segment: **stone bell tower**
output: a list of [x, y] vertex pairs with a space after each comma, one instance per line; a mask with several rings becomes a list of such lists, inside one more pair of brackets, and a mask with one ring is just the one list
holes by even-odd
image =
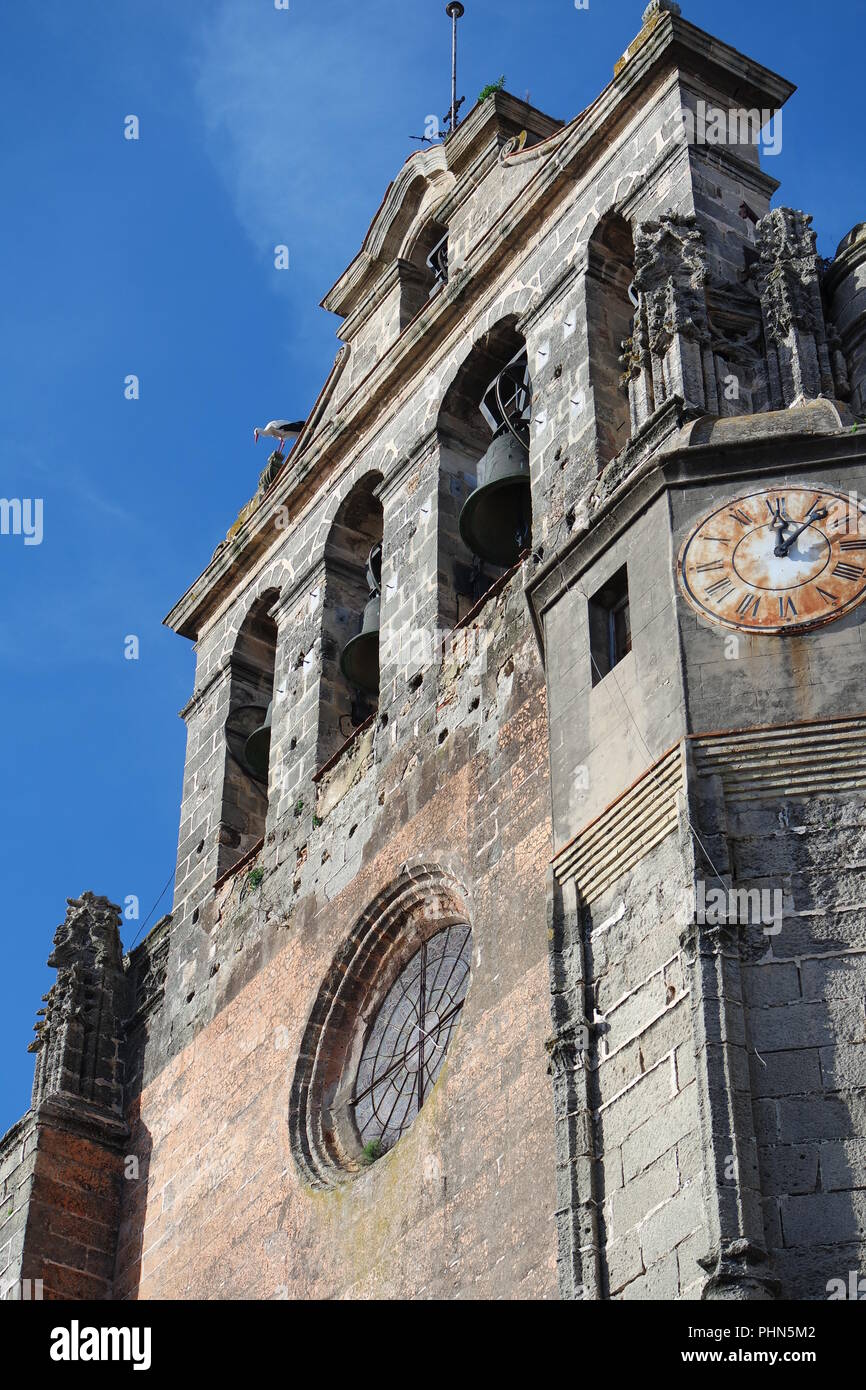
[[500, 90], [485, 93], [439, 143], [412, 153], [387, 189], [358, 252], [322, 301], [340, 319], [338, 356], [288, 455], [275, 452], [252, 497], [165, 622], [195, 644], [173, 910], [126, 959], [120, 955], [115, 907], [90, 893], [71, 903], [51, 960], [59, 974], [38, 1030], [34, 1107], [0, 1144], [4, 1267], [59, 1294], [121, 1298], [314, 1298], [821, 1299], [865, 1264], [866, 712], [863, 705], [866, 598], [866, 236], [858, 224], [829, 263], [818, 256], [809, 214], [774, 202], [779, 185], [761, 165], [756, 137], [794, 92], [788, 81], [689, 23], [671, 0], [655, 0], [597, 100], [565, 123]]

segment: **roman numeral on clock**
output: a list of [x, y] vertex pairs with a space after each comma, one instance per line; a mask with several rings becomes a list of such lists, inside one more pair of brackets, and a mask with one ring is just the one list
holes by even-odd
[[779, 615], [780, 619], [786, 618], [790, 615], [796, 616], [798, 615], [795, 603], [789, 596], [786, 600], [784, 596], [780, 596], [778, 600], [779, 606]]
[[855, 581], [862, 578], [866, 572], [864, 568], [852, 565], [845, 562], [840, 562], [833, 568], [833, 573], [849, 581]]
[[733, 510], [728, 514], [742, 525], [752, 525], [752, 517], [741, 508], [738, 508]]
[[724, 563], [721, 559], [713, 562], [706, 562], [695, 567], [697, 572], [699, 573], [710, 570], [716, 570], [724, 567]]
[[736, 610], [740, 616], [745, 616], [748, 609], [751, 607], [751, 618], [757, 617], [758, 612], [761, 602], [761, 597], [750, 593], [743, 598]]
[[[864, 513], [854, 500], [853, 496], [849, 496], [848, 501], [837, 500], [828, 507], [828, 515], [836, 517], [832, 524], [832, 529], [837, 530], [843, 529], [847, 533], [858, 533], [862, 527]], [[841, 514], [836, 510], [841, 508]]]
[[866, 539], [858, 540], [844, 540], [839, 543], [840, 550], [847, 551], [854, 551], [866, 549]]
[[707, 588], [705, 592], [709, 596], [715, 596], [717, 602], [719, 602], [734, 590], [734, 585], [727, 577], [717, 581], [712, 585]]
[[828, 602], [836, 603], [839, 601], [839, 597], [835, 594], [822, 588], [821, 586], [816, 585], [816, 591]]

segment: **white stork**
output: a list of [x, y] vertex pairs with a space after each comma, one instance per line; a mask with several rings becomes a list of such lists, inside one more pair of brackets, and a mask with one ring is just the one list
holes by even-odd
[[278, 453], [282, 454], [283, 445], [287, 442], [295, 442], [305, 424], [304, 420], [292, 422], [281, 420], [273, 420], [261, 428], [254, 428], [254, 439], [256, 443], [260, 436], [273, 438], [279, 441]]

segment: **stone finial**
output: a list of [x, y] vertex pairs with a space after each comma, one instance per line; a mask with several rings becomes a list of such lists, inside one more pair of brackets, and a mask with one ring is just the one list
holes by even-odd
[[815, 256], [817, 237], [812, 227], [812, 216], [799, 210], [785, 207], [779, 207], [772, 210], [756, 224], [757, 246], [761, 260], [767, 262], [792, 262], [798, 260], [811, 261]]
[[681, 6], [674, 0], [651, 0], [642, 16], [642, 24], [645, 26], [665, 12], [669, 13], [676, 17], [681, 16]]
[[51, 1095], [73, 1096], [120, 1112], [122, 1105], [121, 1035], [126, 1010], [126, 984], [119, 930], [120, 909], [106, 898], [87, 892], [79, 899], [69, 899], [65, 920], [57, 929], [48, 964], [58, 971], [57, 981], [44, 998], [45, 1005], [35, 1029], [37, 1036], [29, 1049], [37, 1054], [33, 1094], [34, 1108]]
[[819, 264], [811, 216], [795, 209], [781, 207], [772, 210], [756, 224], [756, 246], [758, 257], [753, 272], [761, 306], [768, 367], [771, 409], [781, 409], [822, 395], [839, 398], [848, 393], [840, 371], [834, 372], [833, 344], [829, 342], [822, 301]]
[[54, 936], [54, 948], [46, 963], [57, 970], [78, 961], [92, 968], [112, 967], [122, 971], [122, 951], [119, 933], [120, 908], [104, 897], [86, 891], [80, 899], [67, 899], [67, 910], [64, 922], [59, 925]]
[[632, 336], [624, 345], [624, 384], [628, 390], [633, 432], [671, 397], [677, 397], [686, 405], [704, 412], [713, 408], [708, 398], [705, 365], [705, 350], [709, 336], [705, 295], [707, 260], [702, 234], [693, 215], [681, 215], [671, 209], [657, 219], [644, 221], [635, 229], [633, 289], [637, 297]]

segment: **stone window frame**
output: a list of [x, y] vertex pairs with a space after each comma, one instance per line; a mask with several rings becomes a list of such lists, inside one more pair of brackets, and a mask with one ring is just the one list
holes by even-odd
[[[594, 688], [622, 662], [632, 649], [630, 599], [627, 563], [623, 563], [590, 597], [587, 604], [588, 610], [591, 684]], [[616, 621], [622, 618], [622, 626]]]
[[[290, 1147], [302, 1179], [312, 1188], [335, 1188], [364, 1170], [363, 1151], [350, 1106], [357, 1071], [367, 1034], [394, 981], [423, 942], [450, 925], [466, 924], [473, 929], [466, 890], [452, 874], [433, 863], [405, 867], [397, 879], [374, 899], [346, 937], [319, 989], [302, 1038], [290, 1094], [289, 1119]], [[463, 1009], [449, 1047], [460, 1038]], [[473, 986], [471, 969], [467, 1000]]]

